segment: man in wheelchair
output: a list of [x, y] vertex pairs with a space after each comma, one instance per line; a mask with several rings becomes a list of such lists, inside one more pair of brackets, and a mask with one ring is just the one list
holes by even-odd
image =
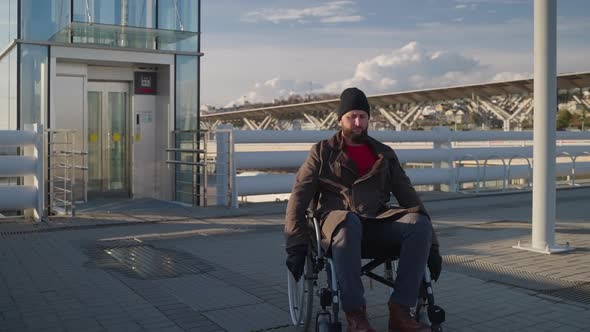
[[[430, 331], [430, 327], [415, 320], [409, 311], [416, 303], [427, 264], [433, 280], [437, 280], [441, 272], [442, 259], [438, 249], [438, 242], [426, 210], [392, 149], [369, 136], [367, 132], [370, 113], [370, 106], [364, 93], [356, 88], [347, 88], [342, 92], [337, 110], [340, 129], [331, 139], [321, 141], [313, 146], [306, 160], [298, 171], [286, 212], [285, 234], [286, 238], [287, 266], [296, 280], [302, 277], [309, 241], [306, 218], [306, 211], [312, 201], [318, 202], [315, 211], [321, 221], [322, 246], [332, 257], [340, 290], [340, 302], [348, 323], [349, 331], [374, 331], [367, 319], [363, 285], [361, 281], [361, 256], [376, 256], [399, 255], [399, 263], [393, 291], [389, 301], [389, 331]], [[388, 205], [392, 193], [402, 207], [395, 208]]]

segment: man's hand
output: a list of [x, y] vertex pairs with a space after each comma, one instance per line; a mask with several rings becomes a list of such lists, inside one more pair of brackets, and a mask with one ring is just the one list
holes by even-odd
[[431, 275], [431, 279], [435, 281], [437, 281], [441, 273], [442, 269], [442, 258], [439, 252], [439, 250], [438, 245], [433, 245], [431, 246], [427, 265]]
[[287, 267], [293, 276], [296, 281], [298, 282], [302, 275], [304, 270], [305, 261], [307, 253], [307, 246], [298, 246], [287, 249], [287, 258], [286, 263]]

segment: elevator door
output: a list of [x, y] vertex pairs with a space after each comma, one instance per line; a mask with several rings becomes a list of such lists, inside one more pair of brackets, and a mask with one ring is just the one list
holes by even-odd
[[88, 191], [89, 197], [120, 196], [130, 197], [129, 173], [130, 167], [129, 163], [130, 159], [129, 110], [129, 84], [125, 83], [105, 82], [89, 82], [88, 87]]

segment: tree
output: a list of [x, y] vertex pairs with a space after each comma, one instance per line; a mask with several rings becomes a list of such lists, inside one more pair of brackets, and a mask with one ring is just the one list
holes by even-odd
[[569, 127], [571, 119], [572, 119], [572, 115], [568, 110], [564, 109], [563, 109], [558, 112], [557, 119], [557, 130], [563, 130]]

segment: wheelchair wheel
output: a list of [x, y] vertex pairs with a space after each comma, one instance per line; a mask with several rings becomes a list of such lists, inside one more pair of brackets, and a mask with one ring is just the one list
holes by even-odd
[[313, 264], [311, 258], [309, 255], [306, 259], [303, 276], [297, 283], [291, 273], [287, 270], [288, 278], [288, 292], [289, 306], [292, 323], [296, 326], [302, 326], [304, 331], [308, 331], [311, 322], [312, 314], [314, 293], [313, 291], [314, 281]]

